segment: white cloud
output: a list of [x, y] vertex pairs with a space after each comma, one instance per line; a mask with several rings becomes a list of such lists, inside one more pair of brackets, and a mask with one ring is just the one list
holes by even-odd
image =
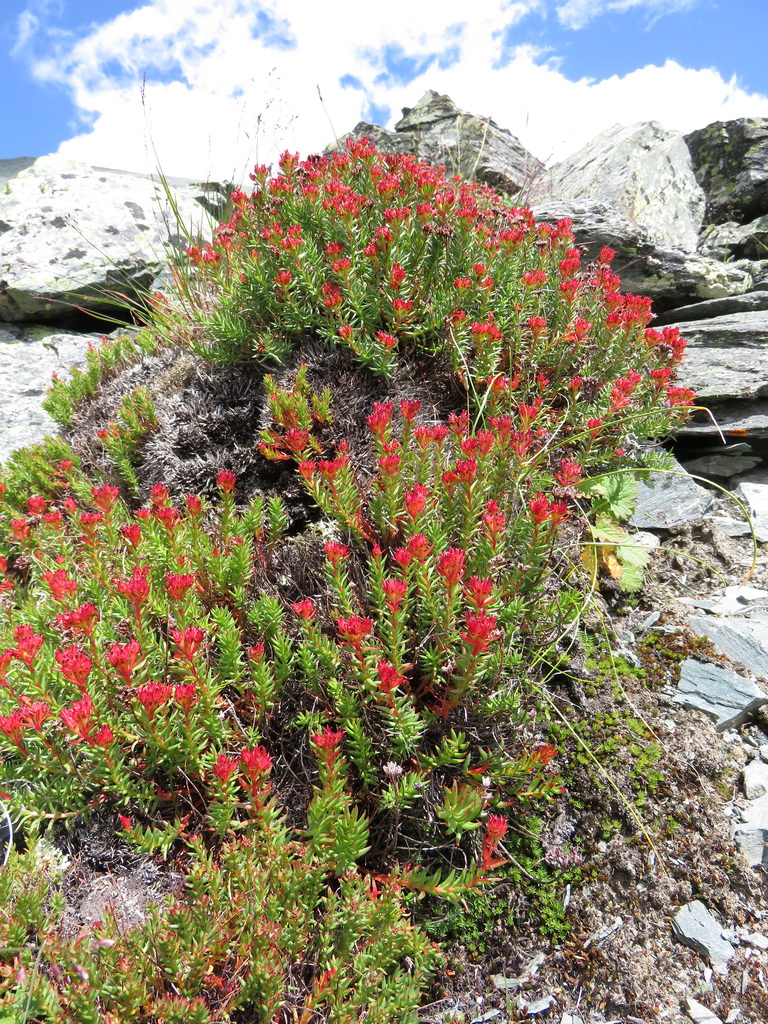
[[[566, 79], [554, 58], [532, 47], [519, 47], [499, 66], [510, 36], [508, 30], [534, 11], [545, 11], [545, 0], [497, 0], [468, 20], [466, 0], [441, 0], [440, 6], [415, 0], [393, 0], [368, 6], [363, 25], [357, 0], [152, 0], [75, 39], [46, 31], [39, 24], [25, 44], [37, 77], [69, 88], [88, 128], [61, 145], [60, 153], [99, 165], [151, 172], [158, 163], [167, 174], [219, 177], [244, 174], [256, 161], [271, 162], [283, 147], [306, 153], [322, 149], [335, 133], [348, 132], [370, 107], [391, 110], [390, 127], [402, 106], [412, 106], [428, 87], [449, 94], [462, 109], [490, 117], [513, 132], [539, 159], [560, 159], [612, 124], [654, 119], [686, 131], [718, 119], [742, 116], [768, 116], [768, 98], [751, 95], [713, 69], [687, 69], [671, 61], [600, 81]], [[636, 0], [591, 0], [589, 10], [625, 7]], [[642, 0], [648, 10], [675, 2], [679, 7], [688, 0]], [[565, 0], [574, 17], [587, 6], [580, 0]]]
[[623, 13], [633, 9], [638, 9], [646, 14], [651, 21], [666, 14], [690, 10], [702, 0], [566, 0], [557, 3], [556, 7], [558, 19], [566, 28], [577, 30], [582, 28], [596, 17], [612, 12]]

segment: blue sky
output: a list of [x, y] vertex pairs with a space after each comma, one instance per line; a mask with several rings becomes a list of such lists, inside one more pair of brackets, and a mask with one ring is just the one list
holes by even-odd
[[564, 157], [613, 124], [655, 119], [673, 129], [687, 131], [721, 118], [768, 115], [767, 0], [474, 0], [389, 0], [379, 4], [345, 0], [4, 0], [0, 5], [0, 84], [6, 97], [0, 158], [59, 153], [100, 165], [195, 176], [243, 175], [257, 159], [268, 161], [282, 148], [313, 152], [363, 118], [391, 126], [429, 87], [449, 94], [461, 108], [488, 117], [514, 133], [538, 158], [550, 161]]

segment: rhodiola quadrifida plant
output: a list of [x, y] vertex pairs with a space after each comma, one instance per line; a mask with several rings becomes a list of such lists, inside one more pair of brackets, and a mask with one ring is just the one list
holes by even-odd
[[[650, 330], [650, 301], [621, 293], [608, 250], [586, 267], [567, 221], [545, 226], [487, 188], [455, 179], [408, 157], [383, 157], [363, 141], [329, 157], [283, 156], [277, 176], [257, 167], [252, 194], [232, 193], [232, 215], [209, 243], [191, 246], [179, 294], [157, 298], [155, 317], [135, 339], [106, 342], [68, 382], [55, 381], [47, 406], [72, 436], [15, 454], [0, 484], [0, 726], [2, 795], [26, 827], [32, 850], [12, 859], [6, 880], [28, 867], [40, 829], [91, 814], [114, 814], [126, 844], [176, 861], [187, 877], [186, 894], [125, 935], [109, 916], [84, 945], [61, 936], [55, 904], [30, 882], [6, 884], [1, 1003], [40, 1021], [220, 1021], [303, 1021], [410, 1021], [437, 952], [405, 915], [413, 897], [456, 900], [487, 882], [504, 861], [504, 836], [536, 801], [556, 799], [561, 787], [531, 699], [548, 656], [577, 617], [586, 580], [577, 545], [601, 541], [594, 482], [642, 468], [643, 441], [667, 434], [684, 419], [693, 396], [674, 382], [684, 345], [675, 329]], [[158, 425], [152, 388], [132, 385], [87, 446], [73, 432], [81, 412], [116, 374], [165, 349], [199, 365], [260, 374], [261, 421], [247, 443], [257, 479], [222, 465], [204, 494], [176, 492], [163, 478], [150, 487], [144, 450]], [[328, 384], [325, 363], [352, 367], [370, 403]]]

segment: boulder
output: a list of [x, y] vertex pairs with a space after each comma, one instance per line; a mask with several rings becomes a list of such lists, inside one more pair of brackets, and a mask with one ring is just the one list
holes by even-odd
[[148, 176], [101, 169], [55, 157], [45, 157], [35, 161], [5, 182], [0, 191], [0, 320], [11, 322], [57, 320], [77, 309], [99, 310], [124, 304], [116, 295], [123, 292], [130, 298], [150, 288], [164, 264], [169, 246], [179, 249], [200, 232], [210, 235], [210, 215], [220, 220], [225, 210], [227, 185], [198, 184], [180, 179], [168, 179], [173, 201], [168, 200], [161, 183]]
[[489, 117], [479, 117], [460, 110], [448, 96], [428, 90], [414, 108], [403, 108], [403, 116], [392, 131], [362, 121], [340, 140], [342, 144], [347, 138], [359, 139], [366, 135], [382, 153], [413, 154], [430, 163], [444, 165], [449, 175], [458, 174], [483, 182], [511, 196], [517, 195], [539, 175], [543, 164], [528, 152], [511, 132], [501, 128]]
[[709, 223], [722, 224], [730, 220], [742, 224], [768, 213], [768, 118], [746, 118], [722, 122], [716, 122], [684, 136], [691, 154], [693, 171], [706, 196], [706, 216]]
[[53, 372], [63, 375], [74, 364], [83, 364], [88, 344], [96, 342], [100, 336], [95, 334], [64, 333], [47, 327], [35, 327], [0, 324], [0, 452], [0, 462], [5, 461], [14, 449], [40, 442], [47, 434], [56, 433], [56, 424], [40, 406], [50, 383]]
[[575, 154], [548, 170], [535, 185], [537, 202], [550, 198], [569, 201], [605, 203], [628, 224], [641, 228], [652, 243], [663, 249], [695, 250], [704, 218], [705, 196], [693, 173], [689, 151], [681, 134], [668, 131], [654, 121], [625, 128], [616, 126], [598, 136]]

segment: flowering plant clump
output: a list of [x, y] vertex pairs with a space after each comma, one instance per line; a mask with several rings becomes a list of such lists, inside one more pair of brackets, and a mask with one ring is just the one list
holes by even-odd
[[[684, 417], [693, 396], [673, 383], [684, 345], [675, 330], [652, 331], [648, 301], [619, 293], [609, 250], [583, 269], [568, 222], [544, 227], [485, 188], [454, 180], [407, 157], [381, 157], [366, 143], [351, 143], [345, 153], [302, 161], [285, 153], [276, 178], [257, 168], [253, 194], [233, 193], [233, 215], [209, 244], [189, 248], [193, 272], [181, 303], [163, 302], [155, 325], [206, 362], [263, 362], [264, 410], [252, 442], [265, 484], [248, 487], [229, 466], [216, 466], [214, 500], [143, 478], [140, 448], [158, 421], [149, 391], [133, 389], [99, 439], [111, 462], [104, 482], [60, 439], [17, 454], [0, 484], [0, 793], [30, 828], [96, 812], [116, 815], [124, 842], [184, 864], [190, 891], [167, 919], [160, 910], [131, 938], [108, 925], [88, 967], [59, 939], [29, 952], [19, 969], [43, 958], [51, 970], [32, 992], [51, 1020], [91, 1020], [99, 1004], [115, 1019], [217, 1021], [242, 1008], [259, 1020], [302, 1019], [406, 1021], [434, 950], [403, 918], [403, 893], [457, 901], [490, 880], [504, 863], [508, 822], [562, 792], [554, 748], [537, 720], [534, 695], [545, 665], [578, 616], [586, 580], [577, 547], [608, 544], [610, 516], [628, 504], [616, 471], [638, 466], [639, 442], [669, 431]], [[347, 414], [304, 360], [308, 338], [348, 352], [387, 393]], [[54, 386], [50, 409], [66, 424], [133, 348], [120, 347], [90, 358], [86, 375]], [[78, 987], [71, 979], [137, 962], [149, 947], [169, 953], [125, 991]], [[398, 381], [416, 379], [425, 359], [443, 367], [453, 388], [439, 408], [413, 392], [397, 394]], [[409, 982], [399, 964], [414, 963]]]

